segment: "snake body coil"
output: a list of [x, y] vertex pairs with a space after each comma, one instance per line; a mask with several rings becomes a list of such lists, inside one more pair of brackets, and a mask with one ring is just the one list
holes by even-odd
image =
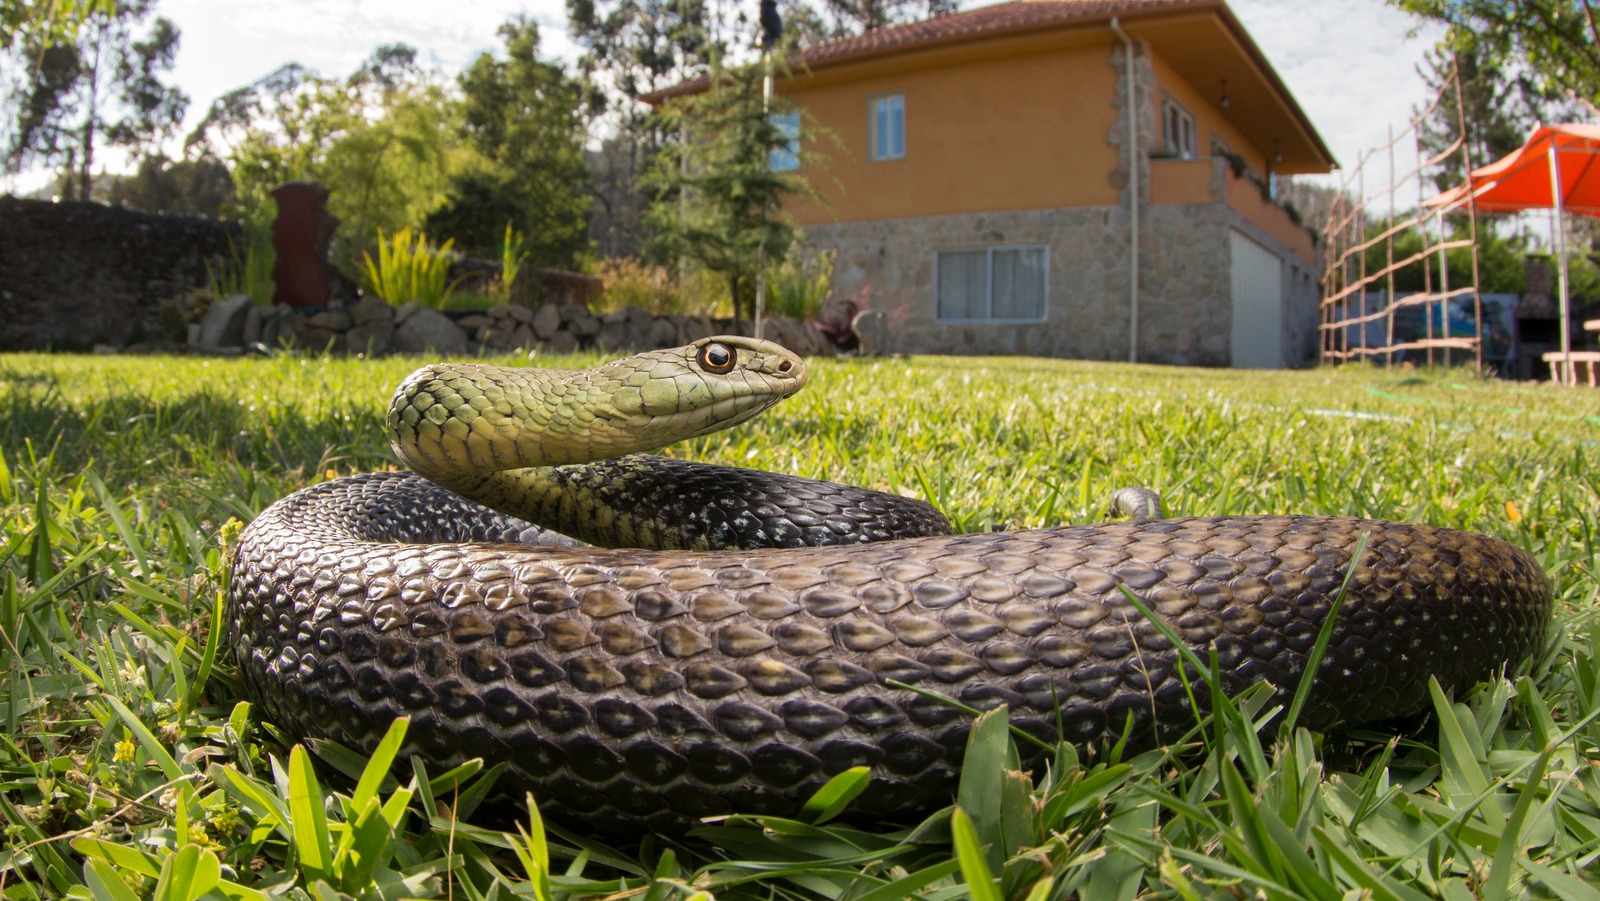
[[[470, 367], [466, 375], [426, 369], [403, 385], [389, 416], [401, 457], [452, 491], [409, 473], [368, 474], [311, 486], [273, 505], [244, 530], [234, 556], [227, 627], [243, 682], [271, 719], [292, 732], [370, 749], [396, 716], [412, 716], [408, 750], [442, 766], [474, 757], [507, 764], [502, 785], [533, 790], [547, 816], [604, 831], [670, 827], [720, 812], [789, 813], [831, 775], [854, 765], [872, 766], [873, 782], [854, 807], [865, 814], [899, 816], [948, 803], [970, 719], [937, 700], [885, 684], [905, 682], [983, 709], [1009, 704], [1013, 723], [1042, 737], [1084, 743], [1117, 737], [1130, 717], [1142, 744], [1183, 732], [1196, 721], [1172, 646], [1123, 597], [1121, 585], [1141, 596], [1196, 649], [1214, 648], [1229, 691], [1264, 680], [1289, 697], [1362, 534], [1370, 535], [1315, 682], [1304, 721], [1315, 727], [1389, 719], [1425, 708], [1428, 677], [1460, 691], [1534, 652], [1545, 636], [1552, 601], [1549, 581], [1527, 553], [1494, 538], [1424, 526], [1319, 517], [1219, 517], [953, 536], [921, 504], [866, 492], [844, 503], [827, 484], [736, 470], [734, 496], [652, 516], [674, 491], [645, 459], [542, 471], [507, 411], [521, 403], [471, 385], [500, 375]], [[707, 346], [733, 354], [740, 377], [773, 376], [789, 394], [805, 380], [799, 360], [764, 342], [725, 338], [623, 362], [680, 378], [678, 396], [704, 389], [721, 364]], [[730, 552], [542, 546], [543, 530], [455, 493], [463, 490], [586, 539], [631, 544], [662, 537], [685, 546], [834, 543]], [[690, 480], [684, 496], [709, 496], [721, 470], [675, 463]], [[744, 389], [703, 402], [743, 419], [774, 402], [733, 400]], [[574, 463], [599, 451], [557, 452], [555, 462]], [[797, 495], [823, 510], [793, 510]], [[644, 416], [625, 402], [621, 418]], [[640, 491], [647, 509], [627, 508]]]

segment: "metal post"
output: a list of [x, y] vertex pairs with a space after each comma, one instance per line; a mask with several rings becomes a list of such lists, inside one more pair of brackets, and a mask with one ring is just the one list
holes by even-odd
[[1562, 359], [1562, 384], [1575, 384], [1575, 374], [1572, 366], [1570, 340], [1568, 299], [1569, 291], [1569, 279], [1565, 248], [1564, 199], [1560, 169], [1557, 134], [1551, 133], [1550, 138], [1549, 160], [1551, 177], [1551, 192], [1555, 219], [1553, 236], [1558, 258], [1560, 336]]
[[1139, 306], [1140, 296], [1140, 159], [1136, 77], [1133, 41], [1121, 27], [1117, 17], [1113, 17], [1110, 26], [1123, 44], [1125, 59], [1125, 112], [1128, 122], [1128, 145], [1130, 229], [1130, 314], [1129, 363], [1138, 363]]
[[[764, 242], [758, 246], [758, 267], [756, 277], [756, 290], [753, 335], [758, 340], [763, 338], [763, 324], [767, 277], [766, 272], [765, 246]], [[764, 70], [762, 92], [762, 113], [764, 121], [768, 118], [773, 87], [773, 78], [770, 66], [770, 57], [766, 49], [763, 49], [761, 57]]]

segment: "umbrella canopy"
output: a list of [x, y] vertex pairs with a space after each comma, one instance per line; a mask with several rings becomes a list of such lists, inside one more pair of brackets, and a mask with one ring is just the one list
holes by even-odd
[[[1466, 182], [1425, 201], [1425, 206], [1447, 212], [1472, 201], [1479, 211], [1513, 212], [1531, 209], [1555, 208], [1591, 216], [1600, 216], [1600, 125], [1569, 124], [1538, 127], [1522, 147], [1489, 165], [1471, 171]], [[1560, 173], [1560, 194], [1551, 192], [1552, 167]], [[1556, 156], [1554, 168], [1551, 162], [1552, 148]]]
[[1600, 217], [1600, 125], [1567, 124], [1538, 127], [1522, 147], [1494, 163], [1471, 171], [1466, 182], [1423, 202], [1441, 214], [1471, 203], [1478, 211], [1509, 212], [1548, 208], [1555, 210], [1554, 231], [1558, 263], [1561, 370], [1559, 380], [1566, 383], [1576, 383], [1571, 354], [1568, 274], [1565, 253], [1564, 213], [1570, 212]]

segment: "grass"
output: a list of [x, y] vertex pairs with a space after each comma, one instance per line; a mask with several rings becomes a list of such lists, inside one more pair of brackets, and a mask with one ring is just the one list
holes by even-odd
[[216, 646], [222, 533], [290, 490], [319, 479], [394, 465], [380, 429], [387, 393], [419, 360], [352, 361], [304, 357], [226, 360], [0, 355], [0, 769], [0, 895], [81, 898], [581, 898], [1099, 899], [1157, 897], [1600, 898], [1600, 631], [1595, 628], [1600, 550], [1600, 397], [1589, 391], [1493, 382], [1464, 374], [1366, 370], [1252, 373], [1013, 359], [816, 362], [808, 390], [747, 427], [687, 443], [671, 453], [919, 494], [941, 505], [963, 531], [1094, 520], [1113, 487], [1139, 483], [1161, 491], [1174, 514], [1316, 512], [1421, 520], [1496, 534], [1532, 550], [1557, 583], [1559, 623], [1543, 658], [1464, 699], [1436, 695], [1432, 721], [1410, 734], [1317, 735], [1285, 727], [1256, 693], [1221, 703], [1184, 750], [1130, 756], [1052, 749], [1048, 766], [1024, 776], [1002, 711], [977, 718], [956, 804], [911, 831], [865, 830], [836, 822], [863, 775], [843, 773], [793, 821], [731, 819], [683, 836], [646, 837], [639, 847], [609, 848], [540, 823], [535, 806], [516, 832], [485, 830], [471, 816], [489, 775], [472, 768], [386, 777], [392, 743], [368, 759], [332, 746], [294, 747], [244, 705]]

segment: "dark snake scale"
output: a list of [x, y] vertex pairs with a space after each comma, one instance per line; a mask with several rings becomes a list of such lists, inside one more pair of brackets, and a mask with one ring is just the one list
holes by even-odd
[[[595, 832], [635, 835], [725, 813], [789, 814], [832, 775], [852, 766], [871, 766], [873, 782], [852, 808], [860, 815], [901, 820], [949, 804], [971, 721], [965, 712], [887, 682], [907, 683], [984, 710], [1007, 704], [1014, 724], [1042, 738], [1088, 744], [1118, 737], [1130, 719], [1141, 747], [1181, 734], [1196, 722], [1171, 646], [1123, 597], [1119, 585], [1139, 595], [1203, 655], [1213, 648], [1230, 692], [1266, 680], [1286, 702], [1363, 533], [1370, 537], [1312, 690], [1304, 722], [1315, 728], [1380, 721], [1424, 710], [1429, 676], [1459, 692], [1536, 652], [1548, 629], [1552, 588], [1529, 554], [1495, 538], [1425, 526], [1322, 517], [1264, 516], [1173, 519], [948, 537], [943, 519], [920, 502], [784, 476], [735, 470], [732, 497], [715, 497], [723, 469], [637, 459], [559, 470], [566, 490], [624, 507], [636, 491], [655, 507], [671, 501], [678, 484], [697, 512], [672, 511], [658, 528], [551, 506], [545, 523], [592, 541], [688, 527], [687, 545], [820, 543], [833, 546], [721, 550], [645, 550], [546, 545], [547, 532], [408, 473], [374, 473], [310, 486], [273, 505], [246, 528], [234, 550], [226, 627], [241, 678], [265, 717], [292, 733], [370, 750], [397, 716], [412, 717], [407, 746], [436, 769], [476, 757], [505, 765], [501, 788], [533, 792], [546, 817]], [[725, 337], [722, 345], [758, 356], [773, 346]]]

